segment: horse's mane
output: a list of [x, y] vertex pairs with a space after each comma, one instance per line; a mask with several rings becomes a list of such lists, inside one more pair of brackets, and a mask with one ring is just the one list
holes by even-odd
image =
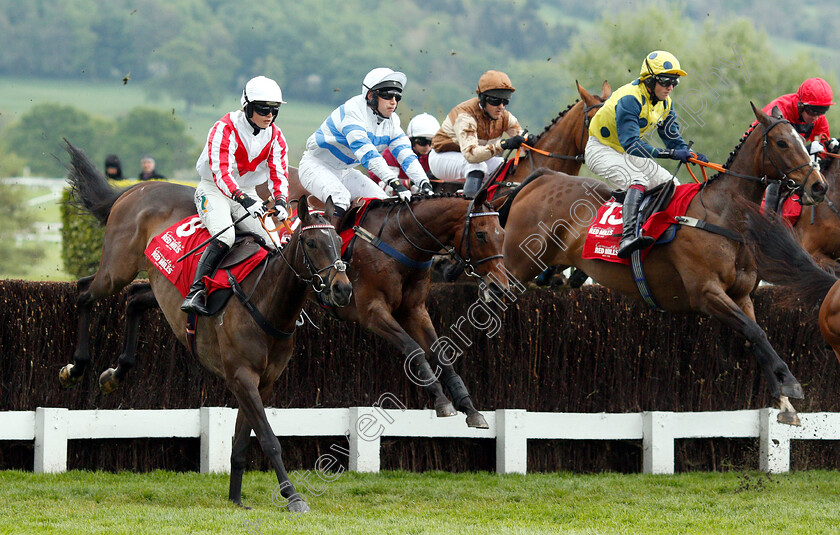
[[[745, 142], [754, 129], [751, 125], [744, 134], [743, 134], [738, 143], [733, 150], [729, 153], [729, 157], [723, 166], [726, 169], [728, 169], [732, 163]], [[707, 184], [721, 177], [724, 173], [718, 172], [712, 176], [708, 179]]]
[[533, 142], [534, 143], [538, 142], [541, 138], [544, 135], [554, 126], [556, 122], [563, 118], [581, 99], [577, 99], [564, 110], [561, 110], [558, 114], [544, 129], [539, 135], [538, 134]]

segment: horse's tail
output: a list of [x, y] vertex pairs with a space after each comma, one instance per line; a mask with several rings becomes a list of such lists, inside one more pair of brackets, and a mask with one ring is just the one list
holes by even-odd
[[105, 176], [101, 174], [93, 163], [82, 150], [75, 147], [65, 138], [66, 149], [71, 158], [71, 163], [67, 166], [70, 185], [70, 204], [90, 213], [98, 220], [101, 225], [105, 225], [113, 205], [126, 188], [119, 190], [113, 187]]
[[504, 203], [498, 208], [500, 225], [504, 228], [508, 219], [512, 203], [515, 198], [524, 187], [537, 178], [550, 171], [549, 169], [541, 167], [535, 170], [517, 187], [506, 197]]
[[790, 303], [801, 302], [815, 310], [819, 308], [828, 291], [838, 280], [836, 276], [820, 268], [813, 259], [801, 246], [790, 228], [776, 214], [764, 216], [757, 209], [752, 207], [746, 211], [747, 221], [746, 234], [748, 239], [754, 243], [754, 251], [759, 273], [762, 279], [777, 285], [789, 288], [794, 291], [784, 300]]

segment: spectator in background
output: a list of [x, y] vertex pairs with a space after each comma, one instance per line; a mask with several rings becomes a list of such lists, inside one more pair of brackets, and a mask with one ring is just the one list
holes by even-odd
[[155, 167], [156, 161], [149, 155], [145, 155], [140, 159], [141, 167], [141, 171], [138, 176], [138, 180], [164, 179], [165, 177], [159, 173], [157, 171]]
[[111, 154], [106, 156], [105, 163], [105, 175], [110, 179], [116, 180], [120, 180], [124, 179], [122, 172], [120, 158], [115, 154]]
[[[411, 147], [418, 159], [427, 176], [430, 180], [434, 178], [430, 170], [428, 160], [431, 149], [431, 140], [440, 128], [440, 124], [435, 117], [426, 113], [421, 113], [413, 118], [409, 123], [405, 132], [411, 143]], [[382, 155], [390, 167], [399, 173], [399, 178], [405, 187], [412, 187], [409, 178], [389, 149], [386, 149]], [[368, 174], [372, 180], [381, 186], [389, 194], [387, 185], [383, 183], [371, 169]], [[412, 192], [416, 194], [418, 190], [415, 186]]]

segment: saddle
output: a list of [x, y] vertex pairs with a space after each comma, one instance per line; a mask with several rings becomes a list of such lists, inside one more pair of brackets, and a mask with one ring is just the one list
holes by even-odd
[[[673, 181], [669, 181], [646, 191], [640, 206], [640, 212], [639, 216], [640, 224], [644, 224], [654, 213], [665, 211], [673, 197], [677, 185]], [[626, 190], [617, 191], [612, 191], [612, 198], [619, 203], [623, 203], [626, 194]]]

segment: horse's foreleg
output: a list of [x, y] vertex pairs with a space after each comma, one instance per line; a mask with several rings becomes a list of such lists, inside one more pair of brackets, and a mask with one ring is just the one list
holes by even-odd
[[95, 276], [91, 275], [77, 280], [77, 298], [76, 302], [79, 315], [77, 327], [77, 344], [72, 358], [72, 362], [61, 368], [59, 375], [60, 384], [65, 388], [70, 388], [79, 382], [90, 363], [89, 345], [90, 337], [90, 315], [94, 300], [88, 292], [89, 287]]
[[251, 427], [248, 423], [242, 410], [238, 410], [237, 414], [234, 437], [231, 456], [231, 467], [229, 491], [229, 500], [242, 507], [241, 496], [242, 480], [246, 464], [245, 452], [250, 441]]
[[406, 357], [404, 369], [412, 382], [424, 388], [433, 399], [436, 412], [438, 416], [450, 416], [455, 415], [456, 411], [446, 396], [438, 379], [443, 370], [439, 368], [434, 372], [426, 359], [426, 352], [403, 328], [393, 315], [380, 306], [375, 306], [361, 314], [360, 310], [360, 322], [364, 327], [380, 336], [398, 348]]
[[489, 427], [484, 417], [475, 407], [466, 386], [461, 378], [455, 371], [452, 363], [453, 359], [445, 354], [443, 348], [439, 347], [433, 351], [432, 346], [438, 338], [428, 313], [425, 307], [417, 307], [402, 323], [409, 335], [417, 341], [426, 353], [430, 355], [434, 354], [437, 362], [442, 371], [440, 377], [441, 382], [445, 384], [452, 398], [455, 408], [468, 415], [466, 420], [469, 427], [481, 428], [485, 429]]
[[114, 391], [122, 381], [129, 370], [133, 367], [135, 360], [139, 323], [145, 311], [159, 306], [149, 283], [140, 283], [129, 286], [126, 308], [127, 332], [123, 351], [119, 356], [117, 369], [109, 368], [100, 375], [99, 384], [103, 393], [108, 394]]
[[804, 395], [801, 386], [791, 372], [787, 365], [779, 356], [770, 344], [766, 334], [755, 321], [753, 304], [749, 296], [744, 296], [737, 305], [723, 290], [719, 285], [708, 286], [703, 294], [704, 300], [700, 308], [721, 321], [745, 337], [750, 343], [760, 368], [767, 380], [771, 395], [782, 411], [778, 418], [780, 422], [800, 426], [798, 416], [787, 398], [803, 399]]
[[[227, 379], [228, 384], [238, 401], [240, 414], [244, 413], [245, 422], [242, 427], [249, 427], [253, 429], [259, 441], [261, 448], [270, 461], [274, 469], [278, 480], [280, 493], [287, 501], [286, 508], [292, 512], [309, 512], [309, 507], [296, 490], [289, 478], [281, 457], [281, 446], [269, 424], [258, 388], [260, 378], [254, 371], [243, 366], [238, 366]], [[237, 440], [241, 449], [245, 447], [240, 441], [248, 441], [237, 434]], [[231, 487], [234, 484], [232, 471]]]

